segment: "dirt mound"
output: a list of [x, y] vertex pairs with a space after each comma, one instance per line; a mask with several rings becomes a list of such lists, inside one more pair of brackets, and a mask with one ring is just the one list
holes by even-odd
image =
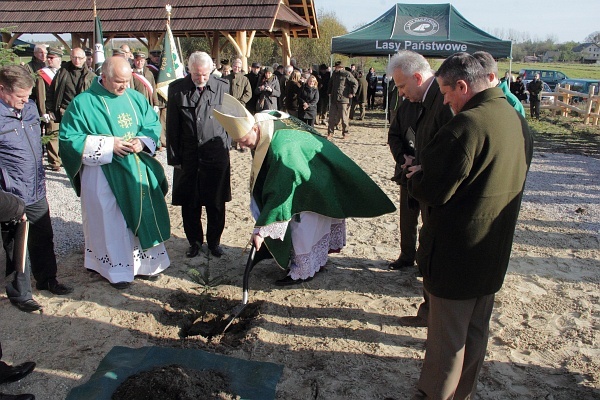
[[200, 399], [215, 400], [223, 400], [240, 399], [240, 397], [234, 394], [227, 383], [231, 380], [222, 373], [212, 370], [202, 370], [186, 369], [179, 365], [174, 364], [166, 366], [160, 366], [128, 377], [117, 389], [112, 396], [112, 400], [196, 400]]

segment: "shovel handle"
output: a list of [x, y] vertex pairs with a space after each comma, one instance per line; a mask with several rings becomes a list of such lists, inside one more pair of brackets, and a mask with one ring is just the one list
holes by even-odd
[[250, 274], [253, 268], [253, 262], [256, 252], [256, 248], [254, 243], [252, 243], [251, 246], [243, 277], [243, 293], [242, 304], [244, 305], [248, 303], [249, 280]]

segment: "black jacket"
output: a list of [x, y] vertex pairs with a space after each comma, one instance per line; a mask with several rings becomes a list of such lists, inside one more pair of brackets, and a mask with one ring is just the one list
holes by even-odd
[[[312, 119], [312, 120], [316, 119], [317, 113], [317, 104], [319, 100], [319, 90], [314, 87], [309, 87], [308, 85], [304, 84], [301, 89], [300, 94], [298, 100], [299, 107], [298, 108], [298, 118], [306, 120]], [[305, 103], [309, 105], [305, 110], [303, 106]]]
[[221, 124], [213, 117], [213, 109], [221, 105], [224, 93], [229, 93], [229, 82], [225, 79], [211, 75], [201, 95], [190, 75], [172, 82], [169, 87], [169, 98], [167, 103], [166, 132], [167, 161], [169, 165], [177, 165], [182, 167], [174, 170], [172, 204], [179, 205], [192, 203], [203, 205], [220, 204], [231, 199], [230, 183], [229, 150], [231, 141]]

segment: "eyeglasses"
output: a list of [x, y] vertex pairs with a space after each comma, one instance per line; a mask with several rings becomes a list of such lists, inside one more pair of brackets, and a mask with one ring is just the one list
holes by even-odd
[[83, 60], [87, 58], [84, 56], [83, 57], [71, 56], [71, 59], [76, 59]]

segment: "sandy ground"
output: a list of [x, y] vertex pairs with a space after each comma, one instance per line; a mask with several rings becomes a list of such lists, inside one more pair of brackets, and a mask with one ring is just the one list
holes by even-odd
[[[64, 297], [34, 290], [34, 296], [44, 307], [44, 313], [25, 314], [14, 307], [0, 294], [0, 336], [6, 361], [12, 364], [34, 359], [38, 365], [34, 373], [21, 381], [0, 388], [7, 393], [33, 393], [40, 400], [63, 400], [71, 388], [86, 381], [113, 345], [136, 347], [152, 345], [202, 349], [245, 359], [274, 362], [286, 366], [277, 389], [277, 399], [407, 399], [412, 395], [423, 359], [426, 329], [401, 327], [397, 322], [398, 316], [414, 314], [420, 301], [421, 282], [415, 271], [397, 272], [387, 271], [387, 264], [399, 255], [398, 214], [390, 214], [374, 219], [348, 220], [348, 244], [341, 254], [332, 256], [324, 272], [302, 286], [281, 289], [272, 284], [285, 273], [269, 260], [256, 266], [251, 277], [250, 302], [260, 305], [260, 313], [235, 340], [226, 335], [209, 340], [200, 336], [180, 338], [180, 332], [192, 309], [202, 309], [201, 294], [226, 301], [232, 307], [241, 301], [242, 272], [247, 255], [242, 253], [254, 224], [248, 210], [247, 178], [250, 155], [232, 151], [233, 202], [228, 203], [227, 225], [222, 240], [226, 254], [220, 260], [203, 256], [188, 260], [184, 255], [187, 246], [178, 208], [171, 208], [172, 237], [167, 243], [172, 265], [157, 282], [136, 281], [128, 290], [118, 291], [82, 267], [83, 249], [60, 259], [59, 272], [61, 280], [75, 286], [74, 294]], [[480, 378], [478, 394], [483, 399], [600, 399], [600, 180], [600, 159], [573, 155], [536, 152], [515, 237], [511, 262], [503, 289], [497, 294], [487, 355]], [[382, 121], [370, 118], [353, 126], [348, 140], [334, 139], [336, 144], [366, 170], [397, 204], [399, 188], [389, 180], [393, 169]], [[223, 278], [223, 285], [203, 287], [193, 281], [188, 274], [191, 267], [210, 277], [209, 281]]]

